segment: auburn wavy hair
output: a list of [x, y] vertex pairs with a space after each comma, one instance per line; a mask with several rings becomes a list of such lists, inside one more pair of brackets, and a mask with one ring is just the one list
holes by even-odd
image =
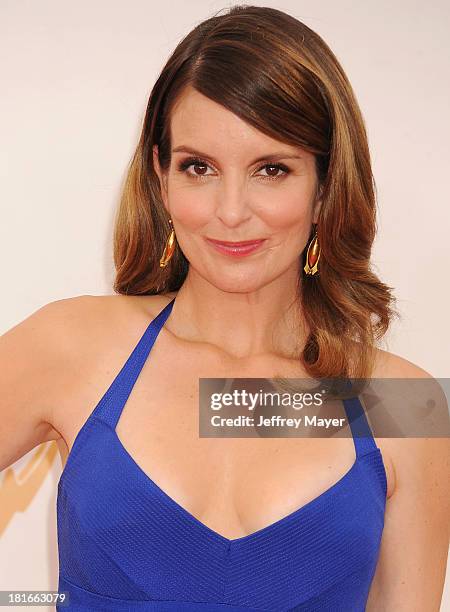
[[188, 85], [227, 109], [268, 136], [293, 146], [298, 146], [314, 154], [322, 201], [317, 230], [321, 253], [318, 273], [310, 277], [303, 273], [307, 247], [300, 256], [298, 296], [310, 333], [299, 357], [305, 369], [313, 378], [342, 377], [370, 378], [375, 358], [374, 347], [387, 331], [392, 318], [399, 315], [395, 309], [392, 288], [381, 282], [371, 268], [370, 255], [377, 228], [375, 188], [364, 120], [351, 85], [335, 55], [319, 35], [294, 17], [274, 8], [235, 4], [224, 14], [217, 14], [203, 21], [182, 39], [162, 69], [150, 94], [138, 145], [130, 162], [115, 220], [114, 233], [115, 292], [122, 294], [147, 295], [177, 291], [184, 282], [190, 264], [178, 245], [166, 269], [158, 265], [171, 228], [161, 195], [159, 180], [153, 166], [153, 145], [158, 144], [160, 168], [166, 172], [171, 163], [170, 120], [172, 107]]

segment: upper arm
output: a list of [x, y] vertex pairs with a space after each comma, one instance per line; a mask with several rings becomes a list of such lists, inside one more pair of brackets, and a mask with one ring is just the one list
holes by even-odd
[[400, 439], [401, 461], [394, 459], [396, 476], [396, 489], [393, 495], [387, 500], [385, 522], [378, 563], [368, 602], [367, 612], [423, 612], [439, 612], [445, 578], [449, 538], [450, 496], [449, 477], [449, 440], [445, 438]]
[[[367, 612], [423, 612], [439, 612], [446, 572], [450, 525], [450, 439], [437, 438], [396, 438], [391, 457], [395, 472], [395, 490], [386, 503], [385, 523], [378, 562], [368, 601]], [[426, 378], [432, 375], [406, 361], [408, 371], [394, 374], [396, 376]]]
[[57, 395], [57, 389], [61, 376], [61, 370], [68, 353], [69, 328], [77, 303], [91, 296], [79, 296], [49, 303], [33, 313], [24, 320], [0, 336], [0, 470], [9, 466], [36, 446], [46, 441], [59, 439], [60, 435], [52, 425], [53, 420], [52, 415]]

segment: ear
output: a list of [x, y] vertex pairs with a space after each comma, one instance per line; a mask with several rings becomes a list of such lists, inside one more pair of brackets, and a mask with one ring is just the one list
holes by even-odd
[[313, 224], [317, 224], [322, 204], [322, 199], [321, 199], [323, 188], [322, 190], [322, 185], [318, 190], [317, 198], [314, 203], [313, 206]]
[[160, 187], [161, 194], [164, 206], [168, 210], [167, 185], [167, 177], [165, 173], [161, 169], [159, 162], [159, 154], [158, 145], [154, 144], [153, 147], [153, 163], [154, 169], [159, 179]]

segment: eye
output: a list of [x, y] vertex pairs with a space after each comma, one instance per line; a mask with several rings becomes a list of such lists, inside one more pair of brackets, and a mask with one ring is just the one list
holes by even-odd
[[273, 180], [274, 179], [278, 179], [288, 174], [289, 173], [289, 169], [283, 164], [278, 164], [276, 163], [270, 164], [271, 163], [263, 165], [260, 169], [261, 170], [269, 168], [269, 169], [277, 171], [277, 172], [281, 170], [284, 174], [271, 175], [263, 177], [265, 179]]
[[206, 168], [211, 167], [206, 162], [198, 158], [189, 158], [178, 165], [178, 170], [185, 173], [192, 178], [198, 179], [202, 179], [204, 177], [209, 175], [187, 172], [187, 169], [192, 166], [195, 168]]
[[[206, 169], [211, 167], [207, 162], [199, 158], [193, 158], [191, 157], [181, 162], [178, 166], [178, 170], [187, 174], [190, 178], [202, 180], [208, 178], [211, 174], [192, 172], [187, 171], [191, 166], [194, 168], [201, 168]], [[271, 172], [275, 171], [278, 174], [272, 175], [271, 174], [260, 177], [264, 180], [278, 180], [287, 175], [290, 171], [288, 167], [283, 164], [277, 163], [267, 163], [259, 168], [258, 172], [267, 169]], [[280, 170], [283, 174], [279, 174]]]

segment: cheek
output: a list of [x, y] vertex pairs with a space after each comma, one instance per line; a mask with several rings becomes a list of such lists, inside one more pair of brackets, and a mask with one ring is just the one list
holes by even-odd
[[193, 189], [173, 189], [169, 197], [170, 207], [171, 213], [182, 226], [190, 230], [194, 230], [205, 226], [210, 221], [213, 214], [213, 209], [211, 203], [211, 196], [199, 189], [191, 188]]
[[[247, 192], [248, 205], [252, 212], [259, 227], [263, 224], [266, 229], [276, 232], [297, 231], [304, 226], [308, 233], [312, 215], [311, 194], [306, 185], [296, 185], [288, 188], [276, 187], [263, 189], [258, 186], [253, 193]], [[178, 222], [187, 230], [194, 231], [205, 227], [215, 220], [214, 192], [204, 186], [200, 188], [195, 185], [186, 187], [185, 183], [182, 187], [174, 184], [169, 193], [170, 208], [171, 212]]]
[[307, 226], [311, 215], [311, 210], [310, 201], [308, 197], [299, 193], [284, 193], [283, 196], [277, 195], [272, 197], [268, 196], [268, 202], [257, 207], [256, 213], [266, 225], [276, 231], [297, 230], [302, 226]]

